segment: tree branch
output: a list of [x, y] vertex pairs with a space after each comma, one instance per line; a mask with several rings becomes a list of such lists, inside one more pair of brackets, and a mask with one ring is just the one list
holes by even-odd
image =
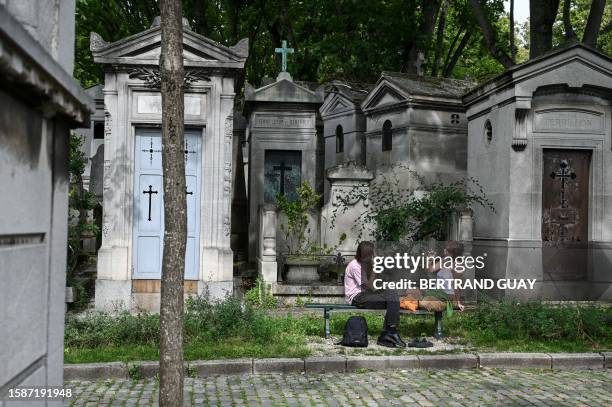
[[563, 7], [563, 22], [565, 34], [566, 41], [571, 42], [576, 41], [577, 37], [571, 23], [571, 17], [570, 13], [571, 9], [571, 0], [564, 0]]
[[495, 32], [487, 16], [484, 8], [480, 0], [470, 0], [470, 4], [475, 17], [483, 34], [487, 48], [491, 55], [506, 68], [512, 67], [513, 63], [510, 57], [502, 50], [498, 47]]
[[606, 0], [592, 0], [591, 6], [585, 29], [584, 34], [582, 40], [583, 43], [592, 47], [596, 47], [600, 28], [604, 10], [605, 6]]

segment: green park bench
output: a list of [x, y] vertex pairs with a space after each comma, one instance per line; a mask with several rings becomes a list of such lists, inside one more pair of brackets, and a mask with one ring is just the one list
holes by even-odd
[[[325, 338], [330, 338], [330, 322], [331, 312], [335, 310], [353, 310], [361, 312], [371, 312], [376, 311], [380, 312], [382, 310], [378, 310], [363, 308], [358, 308], [358, 307], [346, 304], [330, 304], [308, 303], [304, 307], [314, 309], [322, 309], [324, 314], [324, 328]], [[443, 311], [438, 311], [434, 312], [422, 310], [412, 311], [400, 309], [400, 314], [421, 315], [429, 315], [433, 314], [435, 318], [434, 331], [433, 336], [437, 339], [442, 339], [442, 319]]]

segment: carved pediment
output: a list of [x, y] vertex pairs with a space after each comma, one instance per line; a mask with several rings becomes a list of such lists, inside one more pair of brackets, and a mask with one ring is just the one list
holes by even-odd
[[325, 116], [327, 115], [346, 112], [351, 111], [355, 109], [355, 104], [351, 101], [342, 95], [338, 93], [330, 93], [326, 99], [320, 110], [321, 115]]
[[391, 105], [403, 102], [408, 99], [408, 95], [404, 94], [404, 92], [393, 84], [382, 79], [364, 101], [363, 106], [364, 109], [371, 109], [386, 105]]
[[313, 103], [318, 104], [322, 103], [322, 98], [320, 94], [311, 90], [292, 81], [289, 76], [286, 78], [279, 76], [276, 82], [260, 88], [255, 89], [250, 86], [245, 86], [245, 100], [249, 102], [280, 102], [303, 103]]
[[[118, 65], [158, 65], [161, 51], [161, 29], [154, 25], [153, 27], [140, 33], [113, 43], [106, 43], [97, 33], [91, 33], [90, 40], [90, 46], [96, 63]], [[232, 47], [227, 47], [189, 30], [184, 26], [183, 39], [183, 47], [184, 63], [186, 67], [243, 68], [245, 62], [248, 55], [248, 40], [244, 39]]]

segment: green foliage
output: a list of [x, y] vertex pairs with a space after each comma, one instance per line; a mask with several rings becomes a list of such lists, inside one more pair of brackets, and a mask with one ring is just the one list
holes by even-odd
[[306, 179], [297, 189], [297, 199], [291, 200], [283, 194], [277, 194], [277, 207], [283, 211], [287, 218], [287, 227], [281, 224], [281, 229], [285, 236], [289, 255], [310, 255], [316, 252], [318, 248], [312, 245], [306, 235], [309, 231], [308, 227], [309, 223], [308, 214], [320, 204], [321, 198], [310, 185]]
[[494, 342], [500, 340], [515, 340], [520, 339], [536, 341], [560, 340], [573, 341], [581, 341], [594, 344], [603, 339], [612, 339], [612, 308], [597, 306], [566, 305], [552, 306], [536, 302], [520, 303], [513, 301], [504, 301], [498, 302], [486, 301], [474, 312], [467, 313], [461, 322], [462, 328], [469, 332], [474, 341], [483, 342]]
[[[486, 302], [473, 311], [457, 313], [451, 318], [444, 318], [444, 335], [456, 342], [474, 346], [478, 349], [528, 351], [600, 351], [612, 349], [612, 308], [592, 305], [575, 306], [571, 305], [554, 306], [538, 303]], [[221, 301], [211, 301], [200, 297], [190, 300], [187, 305], [184, 332], [185, 360], [251, 357], [304, 357], [311, 354], [306, 344], [310, 337], [322, 337], [323, 315], [271, 316], [249, 306], [243, 306], [234, 297]], [[69, 313], [66, 318], [65, 337], [65, 363], [82, 363], [86, 362], [154, 360], [159, 358], [159, 315], [122, 313], [114, 315], [94, 313], [76, 316]], [[403, 337], [428, 336], [433, 330], [434, 321], [432, 316], [424, 317], [402, 317], [400, 332]], [[372, 338], [382, 331], [384, 317], [380, 314], [364, 313]], [[338, 313], [331, 316], [331, 335], [340, 336], [350, 314]], [[141, 373], [139, 368], [131, 366], [130, 377]]]
[[[426, 72], [430, 72], [434, 64], [433, 51], [436, 40], [423, 34], [418, 25], [425, 0], [354, 1], [298, 0], [241, 1], [229, 0], [183, 0], [183, 13], [194, 30], [226, 46], [233, 45], [242, 38], [248, 38], [250, 50], [245, 69], [246, 79], [257, 86], [267, 77], [275, 77], [279, 70], [278, 56], [273, 52], [283, 38], [297, 51], [289, 59], [289, 71], [300, 80], [321, 82], [337, 78], [374, 83], [382, 70], [403, 71], [412, 56], [409, 51], [411, 44], [417, 43], [420, 49], [429, 51], [424, 66]], [[107, 42], [113, 42], [149, 28], [158, 11], [158, 2], [151, 0], [76, 0], [76, 37], [75, 76], [86, 87], [100, 83], [103, 77], [101, 68], [94, 63], [89, 47], [90, 31], [98, 32]], [[455, 38], [471, 32], [471, 39], [450, 75], [457, 77], [484, 75], [501, 72], [501, 68], [486, 51], [466, 0], [450, 1], [440, 64], [447, 65], [458, 46]], [[488, 7], [492, 21], [500, 21], [495, 27], [499, 38], [508, 38], [503, 32], [504, 12], [501, 0], [493, 0]]]
[[89, 301], [82, 280], [77, 278], [78, 267], [86, 260], [81, 244], [83, 236], [94, 236], [99, 233], [99, 228], [93, 223], [88, 220], [87, 212], [97, 207], [97, 202], [93, 194], [83, 188], [83, 181], [82, 177], [87, 161], [86, 157], [82, 150], [83, 139], [75, 134], [71, 133], [69, 141], [69, 172], [70, 180], [67, 258], [67, 286], [72, 286], [75, 291], [77, 308], [83, 308]]
[[272, 309], [277, 308], [278, 304], [278, 299], [272, 294], [270, 285], [266, 284], [262, 279], [258, 278], [257, 279], [254, 286], [245, 293], [245, 303], [249, 306], [256, 308], [268, 309]]
[[131, 380], [136, 381], [142, 380], [141, 366], [137, 364], [129, 364], [128, 367], [128, 375]]
[[[367, 197], [363, 188], [356, 186], [338, 199], [338, 203], [332, 212], [331, 225], [334, 227], [337, 214], [347, 211], [350, 204], [359, 200], [368, 200], [371, 204], [355, 221], [354, 227], [361, 237], [368, 227], [377, 241], [395, 242], [407, 240], [423, 240], [429, 238], [445, 241], [450, 219], [455, 211], [477, 205], [493, 209], [492, 203], [487, 199], [483, 189], [473, 177], [447, 184], [439, 182], [426, 184], [423, 178], [403, 164], [395, 164], [381, 170], [376, 179], [372, 182]], [[402, 178], [409, 178], [408, 186], [403, 186]], [[417, 196], [416, 191], [423, 192], [422, 196]]]

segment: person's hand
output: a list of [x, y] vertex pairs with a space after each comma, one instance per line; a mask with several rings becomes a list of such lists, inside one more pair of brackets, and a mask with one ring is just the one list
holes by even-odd
[[457, 307], [460, 312], [464, 311], [465, 307], [464, 305], [459, 302], [457, 303]]

